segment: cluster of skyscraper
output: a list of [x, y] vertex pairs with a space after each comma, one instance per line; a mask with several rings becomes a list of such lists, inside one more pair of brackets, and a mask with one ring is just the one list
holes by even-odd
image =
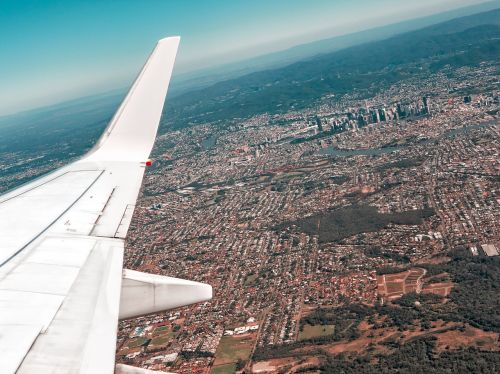
[[410, 103], [405, 103], [401, 102], [397, 103], [395, 107], [388, 109], [384, 107], [380, 108], [362, 108], [356, 113], [351, 114], [356, 115], [356, 119], [359, 127], [365, 126], [371, 124], [418, 116], [431, 115], [430, 102], [430, 97], [424, 96], [421, 101]]
[[417, 102], [398, 102], [392, 108], [380, 107], [376, 107], [370, 108], [367, 106], [351, 110], [341, 117], [326, 119], [316, 116], [315, 121], [319, 132], [325, 131], [326, 124], [330, 125], [329, 132], [334, 133], [342, 132], [347, 129], [354, 129], [363, 127], [372, 124], [420, 116], [431, 115], [431, 105], [429, 96], [425, 96]]

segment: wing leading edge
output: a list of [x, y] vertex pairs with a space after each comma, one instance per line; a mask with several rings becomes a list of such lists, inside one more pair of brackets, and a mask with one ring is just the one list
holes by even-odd
[[90, 152], [78, 161], [0, 197], [0, 322], [0, 365], [3, 373], [110, 373], [114, 370], [114, 357], [118, 319], [147, 314], [211, 299], [212, 288], [205, 284], [137, 272], [123, 269], [124, 238], [129, 226], [144, 173], [144, 164], [153, 146], [179, 42], [178, 36], [160, 40], [100, 140]]

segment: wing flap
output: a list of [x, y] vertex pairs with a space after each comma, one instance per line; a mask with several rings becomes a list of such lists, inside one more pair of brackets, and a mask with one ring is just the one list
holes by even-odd
[[25, 354], [33, 343], [40, 332], [42, 326], [36, 325], [8, 325], [0, 324], [0, 367], [4, 373], [15, 373], [24, 358]]
[[[25, 358], [16, 373], [35, 373], [39, 374], [50, 373], [112, 373], [114, 369], [114, 354], [115, 350], [123, 255], [123, 240], [100, 238], [79, 272], [78, 276], [60, 307], [56, 309], [49, 326], [44, 333], [39, 335], [29, 350], [24, 352]], [[30, 321], [18, 321], [18, 325], [22, 323], [26, 324]]]

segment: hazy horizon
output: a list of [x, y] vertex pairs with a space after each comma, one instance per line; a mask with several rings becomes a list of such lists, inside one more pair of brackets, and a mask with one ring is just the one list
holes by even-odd
[[[269, 4], [259, 0], [248, 4], [223, 1], [211, 7], [192, 0], [181, 5], [170, 5], [154, 1], [138, 9], [131, 1], [123, 2], [118, 10], [114, 2], [84, 3], [79, 1], [62, 3], [55, 1], [41, 3], [34, 1], [31, 5], [6, 2], [0, 20], [0, 32], [11, 36], [11, 44], [0, 46], [0, 55], [12, 57], [0, 59], [0, 78], [3, 84], [0, 93], [0, 116], [6, 116], [61, 103], [78, 98], [100, 94], [127, 87], [135, 77], [157, 39], [167, 35], [181, 34], [182, 39], [174, 74], [178, 76], [203, 70], [209, 68], [242, 61], [322, 39], [356, 32], [440, 13], [446, 11], [489, 2], [484, 0], [436, 1], [425, 0], [415, 4], [402, 4], [394, 0], [383, 0], [376, 3], [360, 0], [316, 1], [314, 7], [297, 0], [285, 2], [281, 0]], [[114, 27], [107, 27], [111, 20], [116, 23]], [[116, 22], [114, 12], [122, 17]], [[199, 11], [193, 15], [193, 8]], [[290, 28], [290, 23], [298, 27]], [[241, 22], [249, 19], [254, 22]]]

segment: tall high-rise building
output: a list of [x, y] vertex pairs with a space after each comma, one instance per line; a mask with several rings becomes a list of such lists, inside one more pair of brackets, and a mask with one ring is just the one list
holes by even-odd
[[431, 114], [430, 107], [430, 98], [426, 96], [424, 96], [423, 99], [424, 113], [427, 114]]
[[362, 127], [366, 125], [368, 123], [365, 120], [364, 116], [360, 114], [358, 117], [358, 123], [359, 127]]
[[405, 116], [403, 110], [402, 105], [401, 103], [397, 103], [397, 110], [398, 118], [403, 118]]
[[323, 130], [323, 128], [321, 118], [318, 117], [320, 116], [316, 116], [315, 118], [318, 129], [318, 131], [322, 132]]

